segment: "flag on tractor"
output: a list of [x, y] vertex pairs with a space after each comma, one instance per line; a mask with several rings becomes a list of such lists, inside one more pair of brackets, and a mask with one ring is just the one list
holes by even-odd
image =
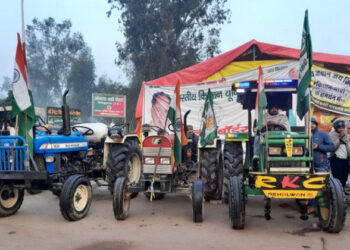
[[214, 140], [217, 136], [217, 127], [213, 106], [213, 96], [211, 91], [209, 87], [209, 89], [206, 98], [202, 115], [202, 128], [200, 138], [200, 146], [205, 147], [210, 141]]
[[32, 128], [35, 122], [35, 114], [32, 94], [29, 85], [27, 75], [25, 52], [24, 47], [22, 47], [20, 36], [21, 35], [17, 34], [18, 39], [18, 43], [17, 45], [15, 63], [13, 81], [13, 89], [12, 112], [12, 117], [18, 116], [18, 134], [26, 139], [31, 154], [33, 154], [33, 141]]
[[304, 115], [308, 112], [309, 108], [309, 88], [311, 80], [311, 68], [313, 63], [312, 58], [312, 46], [308, 18], [308, 9], [305, 12], [304, 24], [303, 29], [301, 46], [299, 64], [298, 88], [297, 93], [297, 113], [300, 119], [303, 119]]
[[257, 119], [258, 123], [257, 125], [258, 129], [261, 129], [263, 116], [263, 110], [267, 105], [267, 100], [264, 88], [264, 82], [263, 71], [260, 65], [259, 67], [259, 71], [257, 83], [258, 85], [256, 98], [255, 111], [255, 119]]
[[169, 109], [167, 115], [175, 131], [174, 150], [174, 155], [176, 164], [180, 164], [182, 161], [182, 146], [187, 145], [187, 138], [185, 134], [184, 129], [182, 122], [181, 110], [180, 103], [180, 82], [178, 81], [175, 88], [173, 97], [172, 97]]

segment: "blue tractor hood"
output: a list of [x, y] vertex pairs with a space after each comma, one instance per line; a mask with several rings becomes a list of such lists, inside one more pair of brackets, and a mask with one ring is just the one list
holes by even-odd
[[36, 154], [59, 153], [70, 152], [83, 151], [88, 149], [88, 140], [82, 136], [81, 132], [73, 132], [70, 136], [60, 135], [36, 135], [34, 142], [34, 151]]

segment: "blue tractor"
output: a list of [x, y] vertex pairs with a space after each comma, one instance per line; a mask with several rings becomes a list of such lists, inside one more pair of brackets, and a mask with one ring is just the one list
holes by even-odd
[[0, 217], [13, 215], [18, 211], [23, 201], [25, 189], [31, 192], [42, 190], [50, 190], [60, 198], [60, 209], [64, 218], [71, 221], [82, 219], [87, 215], [91, 204], [92, 192], [90, 180], [94, 180], [99, 185], [105, 185], [111, 187], [117, 177], [124, 176], [136, 183], [139, 179], [141, 164], [141, 155], [138, 145], [138, 139], [136, 135], [124, 135], [122, 125], [107, 130], [106, 135], [101, 137], [97, 143], [89, 143], [89, 139], [97, 132], [87, 125], [70, 126], [69, 107], [66, 103], [67, 90], [63, 96], [62, 114], [63, 118], [63, 127], [57, 131], [53, 131], [38, 123], [34, 126], [34, 157], [29, 154], [25, 138], [18, 136], [11, 136], [6, 127], [1, 131], [0, 140]]

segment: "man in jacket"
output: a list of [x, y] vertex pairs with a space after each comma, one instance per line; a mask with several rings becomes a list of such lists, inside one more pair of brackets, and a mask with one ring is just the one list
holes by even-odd
[[330, 161], [332, 173], [335, 178], [339, 179], [339, 180], [345, 189], [346, 182], [348, 178], [350, 153], [349, 148], [346, 131], [345, 130], [345, 121], [340, 118], [336, 118], [332, 123], [334, 129], [330, 133], [330, 135], [335, 147], [335, 151], [331, 153]]
[[[334, 149], [334, 144], [330, 136], [326, 132], [320, 131], [318, 129], [318, 123], [316, 119], [317, 118], [312, 118], [311, 121], [311, 129], [313, 146], [314, 152], [313, 150], [314, 156], [313, 158], [314, 162], [314, 168], [316, 172], [326, 172], [330, 171], [330, 164], [326, 154], [329, 152], [333, 152], [335, 148]], [[311, 200], [309, 203], [308, 214], [315, 213], [316, 211], [316, 204], [317, 206], [316, 200]]]
[[311, 129], [312, 137], [314, 152], [314, 167], [317, 173], [318, 172], [328, 172], [330, 169], [330, 164], [326, 154], [329, 152], [333, 152], [335, 149], [334, 144], [331, 138], [326, 132], [320, 131], [318, 129], [318, 123], [316, 119], [317, 118], [312, 118], [311, 121]]

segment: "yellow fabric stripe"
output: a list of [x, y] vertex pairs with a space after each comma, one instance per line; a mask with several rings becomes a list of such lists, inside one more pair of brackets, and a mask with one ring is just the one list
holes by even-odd
[[271, 65], [284, 63], [289, 61], [291, 60], [264, 60], [262, 61], [242, 61], [232, 62], [217, 72], [210, 76], [206, 79], [203, 81], [215, 80], [245, 71], [256, 68], [260, 65], [263, 67], [269, 66]]

